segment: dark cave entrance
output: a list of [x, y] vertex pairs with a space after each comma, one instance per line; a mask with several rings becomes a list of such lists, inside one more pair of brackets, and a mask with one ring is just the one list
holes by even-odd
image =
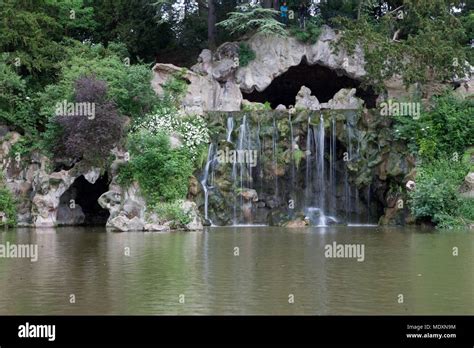
[[108, 210], [101, 207], [97, 201], [101, 195], [109, 190], [109, 182], [107, 173], [98, 178], [93, 185], [85, 179], [83, 175], [79, 176], [69, 188], [61, 197], [58, 209], [57, 219], [58, 225], [105, 225], [110, 214]]
[[275, 78], [269, 86], [263, 92], [254, 91], [250, 93], [246, 93], [242, 92], [244, 98], [252, 102], [258, 102], [263, 103], [268, 101], [274, 110], [280, 103], [288, 107], [295, 104], [295, 98], [302, 86], [308, 87], [311, 91], [313, 95], [317, 97], [320, 103], [328, 102], [341, 88], [357, 88], [356, 96], [364, 100], [366, 108], [372, 108], [376, 107], [376, 100], [377, 96], [371, 88], [366, 89], [362, 89], [359, 81], [346, 76], [341, 73], [319, 65], [308, 65], [304, 57], [302, 61], [299, 65], [291, 67], [283, 74]]

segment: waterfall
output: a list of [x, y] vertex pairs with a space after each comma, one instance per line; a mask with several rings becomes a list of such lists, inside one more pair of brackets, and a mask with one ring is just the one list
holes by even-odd
[[[239, 128], [239, 134], [238, 145], [237, 150], [240, 151], [244, 149], [245, 147], [245, 143], [247, 136], [247, 115], [244, 115], [242, 121], [242, 122]], [[242, 192], [244, 187], [243, 183], [244, 179], [244, 171], [246, 167], [244, 163], [239, 163], [239, 167], [240, 181], [239, 185], [240, 189], [240, 192]], [[243, 197], [244, 196], [240, 195], [240, 205], [242, 208], [243, 204]], [[236, 198], [235, 201], [237, 200]]]
[[273, 117], [273, 124], [272, 145], [272, 154], [273, 158], [274, 174], [274, 181], [275, 188], [274, 193], [275, 199], [278, 199], [278, 193], [279, 195], [278, 188], [278, 177], [277, 172], [278, 164], [277, 157], [278, 153], [277, 150], [278, 133], [278, 129], [276, 125], [276, 120], [274, 114]]
[[331, 127], [330, 150], [330, 203], [330, 212], [332, 215], [336, 215], [337, 207], [337, 199], [336, 194], [337, 196], [336, 177], [336, 121], [334, 117], [332, 117], [331, 122]]
[[326, 226], [326, 218], [324, 214], [326, 197], [325, 170], [325, 162], [324, 158], [325, 144], [325, 133], [323, 113], [320, 113], [320, 119], [319, 128], [317, 134], [316, 144], [317, 158], [317, 177], [319, 196], [319, 202], [320, 214], [319, 225]]
[[[289, 118], [290, 140], [290, 144], [291, 166], [291, 186], [295, 188], [296, 182], [295, 163], [295, 159], [294, 155], [295, 147], [294, 135], [293, 131], [292, 116], [291, 112], [289, 112]], [[289, 199], [293, 200], [293, 203], [295, 206], [296, 202], [296, 195], [292, 194]], [[294, 209], [290, 209], [290, 214], [293, 218]]]
[[212, 142], [209, 146], [207, 160], [201, 181], [201, 185], [203, 189], [204, 193], [204, 206], [205, 220], [209, 222], [208, 210], [209, 190], [208, 181], [211, 165], [214, 159], [213, 153], [214, 151], [214, 145]]
[[307, 133], [306, 146], [306, 151], [305, 155], [306, 159], [306, 163], [305, 184], [305, 202], [306, 206], [310, 206], [311, 204], [312, 190], [311, 171], [312, 167], [311, 156], [312, 155], [311, 150], [311, 141], [312, 137], [311, 134], [312, 130], [311, 123], [311, 116], [309, 116], [308, 119]]
[[231, 139], [234, 126], [234, 119], [232, 115], [230, 115], [227, 119], [227, 134], [226, 138], [227, 142], [231, 143], [232, 141], [232, 139]]
[[350, 161], [351, 161], [353, 156], [352, 151], [352, 131], [351, 127], [350, 120], [346, 120], [346, 138], [348, 146], [348, 150], [347, 155], [345, 166], [344, 191], [345, 208], [346, 214], [346, 222], [349, 223], [351, 218], [352, 210], [352, 205], [351, 188], [349, 182], [349, 170], [348, 166]]

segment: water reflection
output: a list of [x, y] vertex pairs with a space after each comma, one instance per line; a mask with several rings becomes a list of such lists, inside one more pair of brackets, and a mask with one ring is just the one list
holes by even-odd
[[[289, 229], [262, 227], [211, 228], [204, 232], [141, 233], [115, 233], [96, 228], [20, 229], [0, 232], [0, 243], [38, 244], [38, 260], [35, 264], [26, 259], [0, 259], [0, 314], [361, 314], [474, 314], [474, 235], [468, 231], [448, 232], [420, 232], [415, 230], [394, 228], [353, 227]], [[354, 259], [327, 259], [324, 255], [324, 246], [333, 242], [365, 244], [365, 262], [358, 262]], [[396, 302], [399, 294], [405, 296], [403, 305]], [[453, 247], [459, 247], [459, 256], [453, 256]], [[71, 293], [75, 295], [76, 303], [69, 303]], [[288, 303], [290, 293], [294, 296], [294, 304]], [[179, 303], [180, 295], [184, 295], [185, 303]]]

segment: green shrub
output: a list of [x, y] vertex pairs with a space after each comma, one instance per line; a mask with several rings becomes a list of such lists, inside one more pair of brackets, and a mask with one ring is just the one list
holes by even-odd
[[5, 222], [0, 217], [0, 226], [7, 226], [12, 227], [16, 226], [17, 221], [16, 208], [16, 203], [10, 191], [5, 187], [0, 187], [0, 212], [5, 214]]
[[464, 152], [466, 147], [474, 144], [474, 107], [474, 102], [469, 100], [461, 100], [451, 95], [446, 95], [434, 98], [432, 108], [428, 111], [422, 111], [418, 120], [408, 116], [396, 116], [394, 125], [396, 138], [405, 141], [409, 149], [412, 153], [419, 153], [423, 159], [434, 159], [447, 157], [451, 157], [456, 154], [460, 157]]
[[252, 61], [256, 58], [256, 52], [252, 50], [248, 44], [244, 43], [240, 43], [239, 46], [239, 66], [244, 67], [246, 66]]
[[36, 134], [36, 128], [38, 121], [37, 116], [33, 111], [33, 105], [30, 91], [28, 91], [26, 81], [17, 74], [11, 65], [7, 64], [8, 55], [2, 53], [0, 56], [0, 121], [4, 122], [13, 129], [24, 134]]
[[150, 67], [144, 64], [128, 65], [117, 53], [117, 45], [113, 45], [107, 50], [101, 45], [93, 45], [81, 44], [68, 49], [69, 57], [61, 63], [61, 70], [57, 84], [50, 84], [36, 97], [36, 101], [40, 107], [40, 113], [46, 121], [53, 113], [55, 104], [64, 100], [72, 101], [75, 81], [84, 76], [92, 76], [107, 83], [109, 99], [114, 102], [122, 115], [138, 118], [153, 110], [159, 100], [152, 88], [150, 82], [152, 75]]
[[186, 93], [187, 89], [187, 82], [184, 76], [187, 70], [183, 69], [178, 72], [172, 75], [162, 86], [164, 93], [162, 104], [164, 106], [175, 108], [179, 108], [181, 100]]
[[440, 228], [450, 228], [465, 224], [463, 221], [470, 218], [472, 214], [472, 209], [473, 201], [465, 202], [459, 194], [459, 188], [469, 168], [467, 163], [460, 161], [454, 161], [450, 159], [440, 159], [429, 163], [424, 164], [418, 168], [416, 179], [416, 189], [408, 194], [410, 198], [409, 202], [413, 215], [418, 219], [428, 219]]
[[182, 210], [182, 200], [178, 200], [173, 202], [161, 202], [157, 204], [153, 207], [153, 211], [157, 213], [160, 218], [171, 221], [174, 226], [171, 227], [176, 228], [183, 227], [191, 222], [191, 218], [189, 214]]
[[148, 203], [153, 206], [161, 202], [172, 202], [176, 200], [185, 198], [188, 188], [188, 179], [192, 175], [193, 169], [192, 161], [188, 152], [185, 148], [171, 149], [168, 135], [160, 134], [155, 135], [148, 132], [142, 131], [129, 136], [128, 143], [128, 147], [130, 155], [130, 159], [128, 163], [120, 168], [119, 175], [119, 184], [125, 186], [135, 179], [139, 184], [141, 189]]
[[307, 28], [303, 29], [298, 26], [293, 26], [290, 30], [291, 35], [295, 37], [299, 41], [309, 44], [314, 44], [317, 42], [322, 31], [322, 27], [323, 21], [320, 17], [311, 17], [306, 20], [306, 27]]

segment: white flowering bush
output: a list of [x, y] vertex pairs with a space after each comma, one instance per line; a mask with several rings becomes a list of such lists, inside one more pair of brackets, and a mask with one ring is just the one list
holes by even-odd
[[153, 134], [164, 133], [170, 135], [179, 136], [183, 142], [183, 144], [189, 151], [193, 160], [196, 160], [202, 149], [202, 146], [210, 142], [210, 135], [205, 120], [200, 116], [196, 115], [190, 116], [181, 114], [172, 108], [162, 108], [158, 111], [148, 115], [138, 123], [133, 126], [132, 132], [143, 130], [147, 130]]

